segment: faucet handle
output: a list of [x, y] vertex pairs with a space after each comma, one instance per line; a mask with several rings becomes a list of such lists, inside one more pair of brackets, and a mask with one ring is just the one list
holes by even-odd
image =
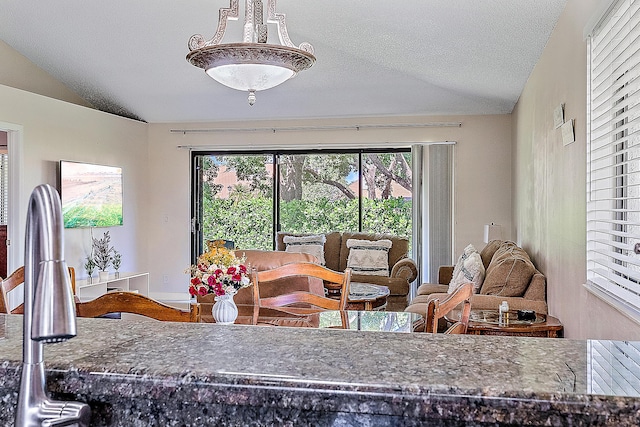
[[81, 424], [78, 420], [69, 418], [70, 419], [65, 419], [59, 418], [61, 419], [49, 420], [45, 420], [41, 423], [43, 427], [61, 427], [65, 426], [72, 427], [85, 427], [89, 425]]
[[42, 427], [61, 427], [65, 426], [74, 427], [88, 427], [89, 425], [91, 414], [91, 408], [86, 404], [78, 402], [56, 401], [48, 403], [53, 406], [60, 406], [60, 413], [54, 418], [48, 418], [42, 421]]

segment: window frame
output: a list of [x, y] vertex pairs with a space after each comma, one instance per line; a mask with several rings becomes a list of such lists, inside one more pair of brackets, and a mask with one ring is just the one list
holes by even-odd
[[359, 203], [358, 214], [358, 231], [362, 231], [363, 223], [362, 201], [363, 191], [363, 155], [373, 153], [411, 153], [411, 147], [397, 147], [337, 149], [333, 148], [321, 149], [274, 149], [252, 150], [191, 150], [191, 257], [193, 263], [200, 254], [204, 238], [200, 221], [202, 217], [202, 211], [203, 207], [200, 202], [202, 197], [201, 177], [198, 171], [201, 165], [197, 163], [199, 158], [206, 156], [260, 155], [265, 155], [273, 156], [274, 164], [274, 178], [272, 238], [273, 247], [275, 251], [276, 235], [281, 225], [279, 214], [280, 192], [279, 171], [279, 156], [292, 155], [309, 155], [358, 154], [358, 179], [360, 183], [358, 187], [358, 199]]
[[587, 37], [587, 157], [586, 258], [587, 289], [631, 318], [640, 322], [640, 235], [632, 230], [640, 228], [640, 209], [633, 209], [640, 204], [639, 189], [640, 171], [629, 166], [640, 162], [640, 114], [634, 111], [640, 107], [640, 89], [635, 89], [640, 83], [640, 31], [634, 31], [640, 21], [640, 0], [619, 0], [610, 4], [602, 18]]

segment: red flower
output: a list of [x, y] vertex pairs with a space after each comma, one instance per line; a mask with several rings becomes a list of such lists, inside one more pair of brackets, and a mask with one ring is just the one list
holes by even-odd
[[234, 275], [236, 272], [236, 267], [234, 266], [229, 266], [227, 270], [227, 274], [232, 275]]
[[204, 296], [208, 293], [206, 288], [203, 286], [198, 289], [198, 292], [200, 296]]
[[240, 282], [242, 279], [242, 275], [241, 273], [237, 273], [233, 275], [232, 278], [233, 281]]
[[216, 277], [220, 277], [223, 273], [224, 274], [223, 270], [218, 268], [218, 269], [215, 270], [214, 274]]
[[201, 283], [201, 282], [200, 278], [196, 277], [193, 277], [191, 280], [191, 284], [193, 285], [197, 285]]
[[215, 283], [215, 285], [213, 287], [215, 294], [218, 296], [224, 295], [225, 293], [224, 289], [222, 288], [222, 284], [220, 283]]
[[196, 286], [190, 286], [189, 288], [189, 292], [191, 296], [195, 296], [197, 295], [197, 291], [195, 287]]
[[216, 277], [214, 275], [210, 275], [208, 278], [208, 284], [209, 286], [213, 286], [217, 284]]
[[246, 266], [241, 264], [240, 266], [239, 264], [239, 267], [240, 273], [244, 274], [248, 271], [247, 270]]

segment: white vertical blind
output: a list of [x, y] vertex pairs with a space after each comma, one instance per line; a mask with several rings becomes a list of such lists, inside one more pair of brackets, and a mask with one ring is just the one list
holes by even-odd
[[0, 154], [0, 225], [7, 225], [8, 219], [8, 215], [9, 177], [9, 171], [8, 154]]
[[[425, 147], [419, 143], [411, 146], [412, 162], [412, 186], [413, 190], [412, 195], [412, 252], [411, 257], [416, 262], [418, 273], [416, 280], [418, 285], [423, 283], [423, 276], [428, 277], [423, 266], [424, 253], [426, 252], [428, 245], [424, 245], [423, 240], [423, 227], [427, 224], [425, 220], [423, 212], [426, 205], [424, 201], [426, 197], [423, 187], [424, 183], [424, 171], [426, 167], [424, 161], [424, 155]], [[410, 285], [410, 299], [414, 298], [417, 286]]]
[[589, 38], [589, 88], [587, 178], [587, 278], [589, 285], [613, 302], [636, 316], [640, 314], [640, 249], [636, 250], [634, 246], [640, 242], [640, 91], [640, 0], [619, 0]]
[[437, 283], [438, 266], [443, 265], [448, 265], [452, 263], [453, 229], [453, 144], [412, 145], [413, 177], [413, 243], [415, 250], [412, 258], [417, 262], [419, 274], [417, 281], [418, 286], [421, 282]]

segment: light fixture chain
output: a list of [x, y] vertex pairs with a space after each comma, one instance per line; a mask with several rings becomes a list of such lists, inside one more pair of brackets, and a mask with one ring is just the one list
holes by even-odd
[[245, 0], [245, 16], [244, 20], [243, 41], [245, 43], [255, 43], [254, 36], [255, 31], [254, 18], [254, 0]]
[[258, 43], [267, 43], [268, 36], [268, 32], [267, 25], [264, 24], [263, 9], [263, 4], [262, 0], [254, 0], [254, 17], [255, 21], [256, 41]]

